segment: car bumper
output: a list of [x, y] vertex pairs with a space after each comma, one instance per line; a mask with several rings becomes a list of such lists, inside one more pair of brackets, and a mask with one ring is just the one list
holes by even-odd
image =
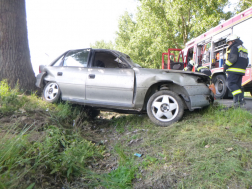
[[186, 86], [185, 88], [188, 94], [189, 99], [184, 101], [187, 101], [187, 103], [189, 110], [199, 109], [200, 108], [210, 105], [211, 102], [213, 98], [213, 95], [211, 91], [205, 84], [200, 84], [202, 85], [198, 85]]

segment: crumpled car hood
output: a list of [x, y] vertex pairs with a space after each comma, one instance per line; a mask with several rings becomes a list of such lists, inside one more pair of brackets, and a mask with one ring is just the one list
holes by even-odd
[[204, 80], [206, 81], [210, 81], [210, 80], [209, 76], [206, 75], [202, 73], [198, 72], [185, 71], [179, 70], [175, 70], [161, 69], [157, 69], [141, 68], [137, 68], [141, 73], [141, 69], [147, 70], [151, 72], [152, 73], [161, 74], [170, 73], [174, 73], [183, 74], [195, 76], [200, 77]]

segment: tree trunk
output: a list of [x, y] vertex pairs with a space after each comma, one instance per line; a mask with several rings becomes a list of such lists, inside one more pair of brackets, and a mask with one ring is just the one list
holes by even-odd
[[7, 79], [8, 83], [12, 88], [18, 84], [20, 89], [27, 91], [35, 89], [35, 75], [33, 71], [30, 59], [30, 55], [28, 43], [27, 30], [26, 14], [25, 5], [25, 0], [0, 0], [0, 80]]

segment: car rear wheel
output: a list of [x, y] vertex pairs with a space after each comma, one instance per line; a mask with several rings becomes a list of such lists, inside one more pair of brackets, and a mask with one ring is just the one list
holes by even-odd
[[161, 91], [159, 91], [153, 94], [148, 101], [147, 106], [147, 113], [152, 122], [153, 122], [157, 125], [162, 126], [169, 126], [169, 125], [178, 121], [182, 118], [184, 111], [184, 106], [181, 98], [175, 93], [171, 91], [165, 90]]
[[58, 84], [55, 82], [48, 82], [44, 88], [42, 98], [46, 101], [52, 103], [54, 103], [58, 101], [60, 97], [61, 92], [60, 91]]

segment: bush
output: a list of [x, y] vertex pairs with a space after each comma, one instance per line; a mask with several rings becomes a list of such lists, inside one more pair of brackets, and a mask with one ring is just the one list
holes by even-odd
[[18, 109], [22, 106], [22, 98], [20, 101], [18, 98], [18, 86], [15, 86], [17, 87], [11, 90], [12, 89], [10, 89], [6, 80], [4, 80], [0, 82], [0, 113], [6, 113], [17, 110]]

